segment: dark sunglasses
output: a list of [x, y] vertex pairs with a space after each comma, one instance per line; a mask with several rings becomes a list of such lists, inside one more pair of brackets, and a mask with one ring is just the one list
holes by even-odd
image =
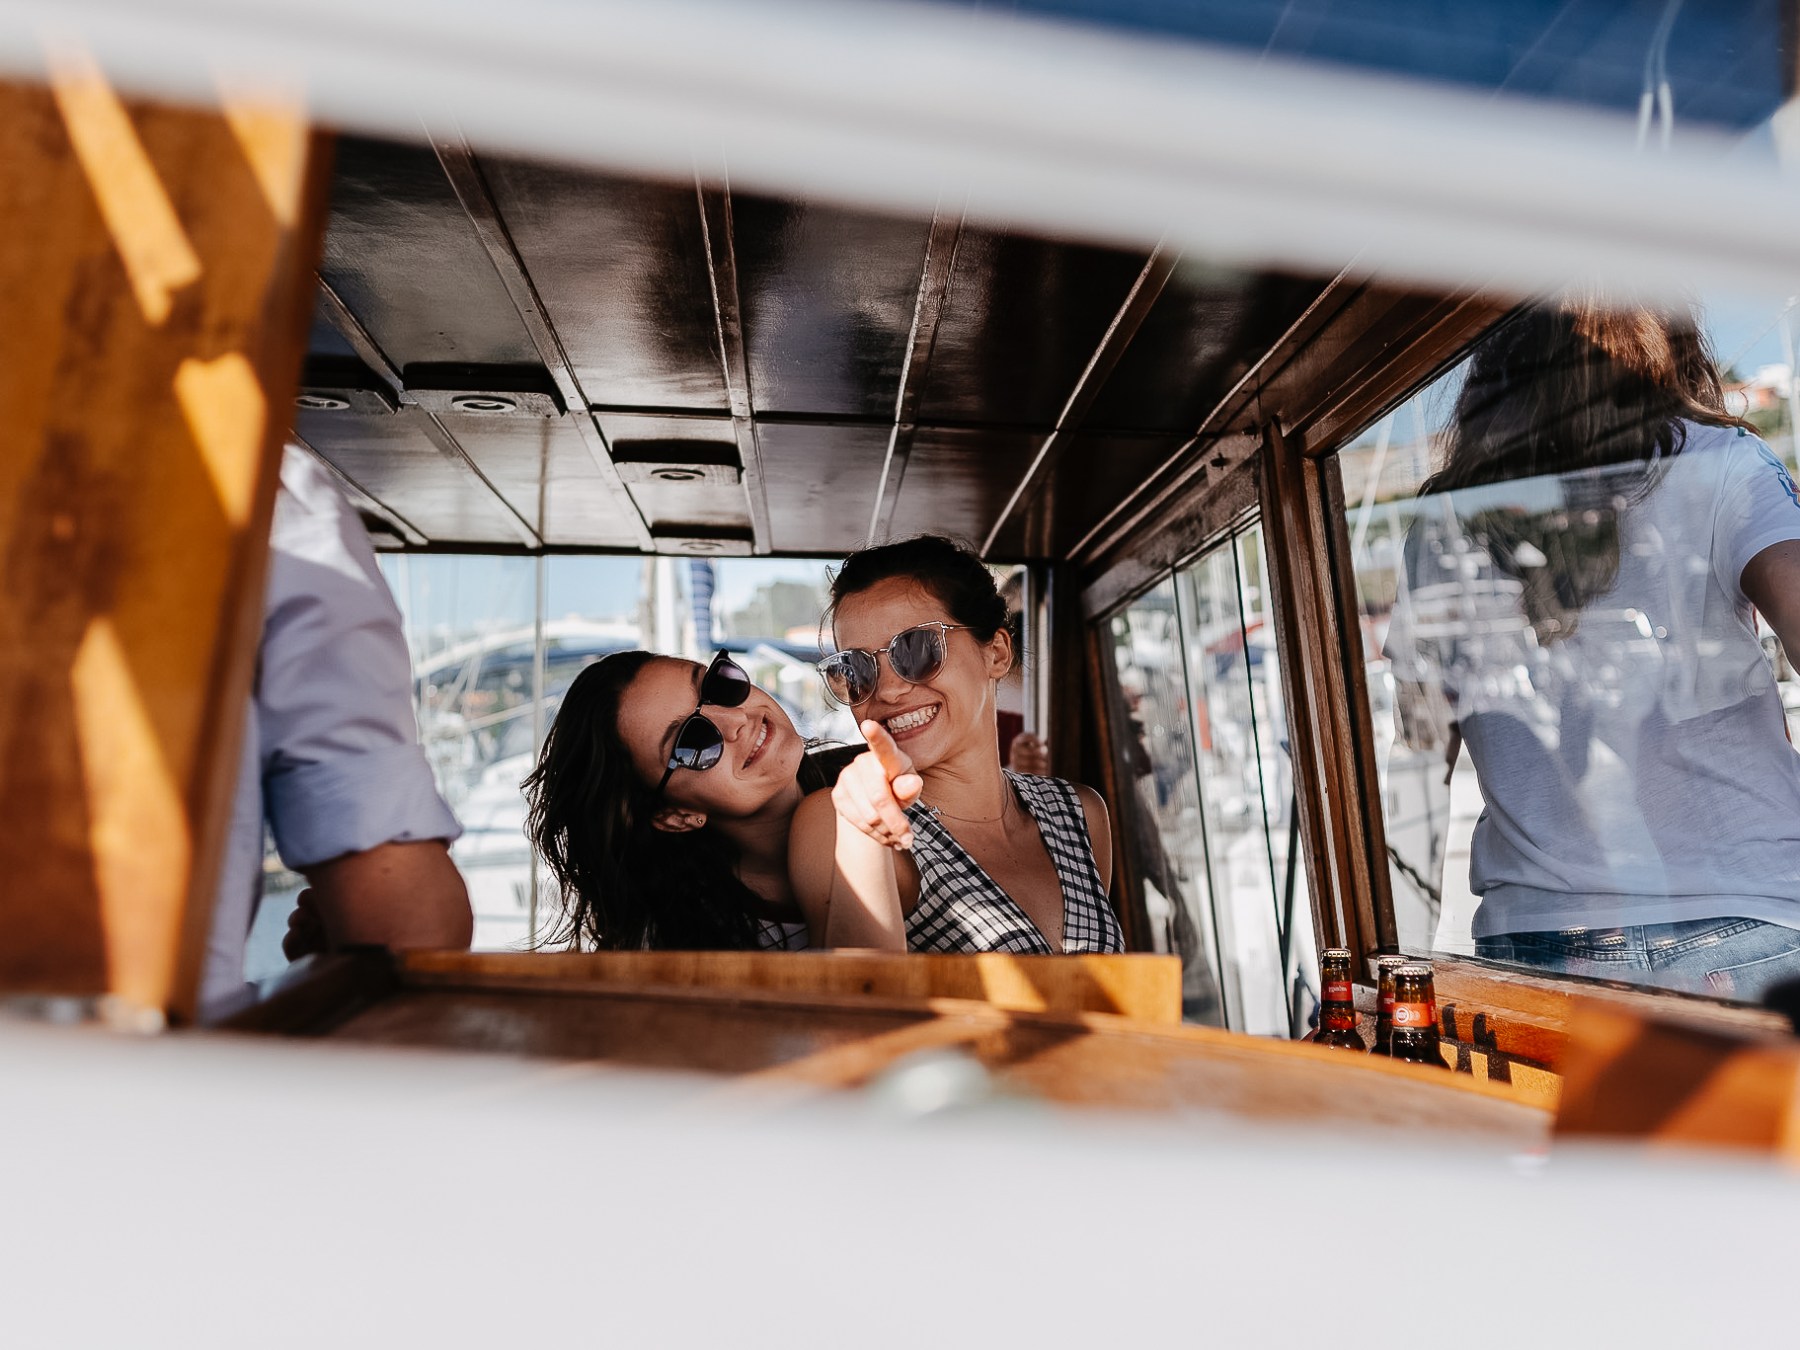
[[697, 708], [679, 727], [665, 773], [655, 789], [657, 797], [663, 793], [672, 774], [678, 769], [702, 771], [715, 767], [722, 755], [725, 738], [714, 723], [699, 711], [707, 704], [723, 707], [739, 707], [748, 699], [752, 683], [746, 672], [731, 659], [728, 653], [721, 651], [715, 655], [701, 678]]
[[874, 694], [878, 680], [878, 659], [884, 652], [896, 676], [908, 683], [919, 683], [935, 675], [945, 662], [948, 632], [969, 627], [939, 621], [920, 624], [894, 635], [885, 647], [876, 651], [857, 649], [839, 650], [816, 664], [832, 698], [847, 707], [854, 707], [868, 701]]

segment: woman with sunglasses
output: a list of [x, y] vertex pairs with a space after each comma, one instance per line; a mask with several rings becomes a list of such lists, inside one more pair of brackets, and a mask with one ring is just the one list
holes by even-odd
[[612, 654], [580, 672], [563, 699], [535, 770], [525, 782], [529, 832], [562, 893], [563, 921], [556, 940], [573, 947], [604, 949], [751, 949], [805, 946], [806, 928], [791, 895], [786, 853], [790, 818], [806, 791], [828, 786], [853, 751], [842, 747], [809, 752], [784, 710], [722, 652], [707, 666], [642, 650]]
[[795, 815], [790, 842], [794, 887], [816, 944], [916, 951], [1049, 953], [1122, 951], [1122, 931], [1105, 892], [1112, 840], [1104, 802], [1089, 788], [1002, 770], [996, 730], [996, 689], [1015, 659], [1005, 604], [980, 558], [948, 539], [924, 536], [852, 554], [834, 580], [829, 615], [839, 650], [819, 664], [832, 697], [857, 711], [870, 749], [842, 771], [833, 790], [809, 795]]

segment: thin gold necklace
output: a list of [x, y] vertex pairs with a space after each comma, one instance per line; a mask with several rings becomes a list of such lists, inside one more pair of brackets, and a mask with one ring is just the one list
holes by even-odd
[[1000, 814], [991, 818], [972, 818], [958, 816], [928, 803], [924, 803], [927, 810], [936, 818], [947, 818], [961, 823], [990, 824], [1004, 820], [1009, 814], [1009, 804], [1012, 794], [1010, 784], [1007, 784]]

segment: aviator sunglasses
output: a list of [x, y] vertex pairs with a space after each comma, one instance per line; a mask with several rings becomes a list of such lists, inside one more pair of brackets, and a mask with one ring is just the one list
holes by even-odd
[[715, 767], [722, 756], [725, 738], [716, 725], [699, 711], [707, 704], [723, 707], [739, 707], [748, 697], [752, 684], [746, 672], [731, 659], [728, 653], [721, 651], [715, 655], [701, 678], [697, 708], [679, 727], [665, 773], [655, 789], [657, 797], [663, 793], [672, 774], [678, 769], [702, 771]]
[[878, 650], [848, 649], [837, 651], [816, 664], [832, 697], [845, 707], [854, 707], [866, 702], [873, 696], [878, 682], [878, 659], [885, 652], [891, 669], [903, 681], [914, 684], [927, 680], [938, 672], [946, 659], [947, 633], [969, 626], [936, 621], [914, 626], [894, 635], [885, 647]]

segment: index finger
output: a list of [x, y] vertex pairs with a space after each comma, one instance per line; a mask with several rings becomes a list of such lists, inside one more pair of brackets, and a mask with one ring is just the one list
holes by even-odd
[[901, 775], [913, 772], [914, 766], [909, 756], [900, 749], [892, 737], [880, 723], [872, 720], [864, 720], [860, 726], [870, 749], [876, 756], [891, 781]]

